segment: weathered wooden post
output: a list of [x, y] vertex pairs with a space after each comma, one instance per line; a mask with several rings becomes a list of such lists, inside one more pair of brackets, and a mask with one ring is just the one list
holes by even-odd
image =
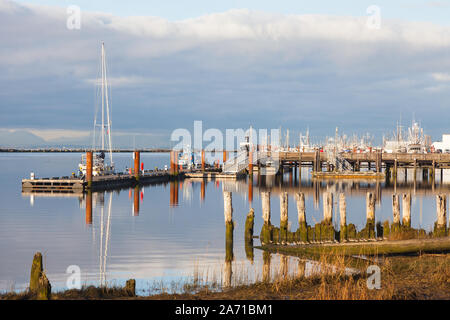
[[270, 196], [270, 192], [262, 192], [261, 194], [262, 208], [262, 215], [264, 223], [262, 229], [260, 238], [262, 243], [265, 244], [270, 243], [272, 240], [272, 228], [271, 223]]
[[323, 197], [323, 208], [324, 222], [330, 223], [332, 222], [333, 210], [333, 194], [330, 192], [324, 192]]
[[136, 283], [135, 279], [131, 279], [126, 281], [125, 289], [125, 293], [129, 296], [131, 297], [135, 297], [136, 295]]
[[232, 215], [233, 211], [232, 206], [232, 196], [231, 192], [223, 191], [224, 199], [224, 213], [226, 229], [226, 247], [225, 266], [224, 275], [225, 273], [224, 282], [224, 286], [227, 287], [231, 286], [232, 272], [232, 262], [234, 258], [233, 247], [233, 238], [234, 224], [232, 220]]
[[92, 188], [93, 172], [93, 153], [92, 151], [88, 151], [86, 154], [86, 176], [87, 186], [89, 189]]
[[394, 193], [392, 197], [393, 215], [393, 223], [391, 229], [392, 233], [399, 232], [400, 230], [400, 206], [399, 195], [395, 194]]
[[403, 194], [402, 199], [402, 221], [403, 225], [409, 228], [410, 226], [411, 228], [411, 194]]
[[43, 271], [42, 254], [38, 251], [34, 256], [32, 265], [31, 270], [30, 280], [29, 289], [31, 292], [35, 292], [38, 290], [39, 284], [39, 279]]
[[[330, 192], [325, 192], [323, 195], [323, 202], [324, 220], [319, 225], [320, 229], [320, 240], [330, 241], [334, 241], [334, 228], [332, 223], [333, 211], [333, 194]], [[318, 229], [315, 234], [317, 234]], [[317, 228], [317, 224], [316, 227]]]
[[396, 159], [395, 158], [394, 163], [393, 178], [395, 182], [397, 179], [398, 164], [398, 160]]
[[376, 172], [379, 173], [380, 173], [382, 169], [381, 170], [382, 166], [382, 155], [381, 151], [377, 150], [376, 155]]
[[341, 242], [345, 242], [348, 240], [348, 236], [346, 220], [346, 201], [345, 194], [341, 192], [339, 199], [340, 220], [340, 240]]
[[229, 223], [232, 222], [232, 215], [233, 211], [232, 204], [232, 193], [230, 192], [225, 191], [223, 192], [224, 202], [224, 213], [225, 223]]
[[434, 231], [434, 235], [435, 237], [439, 237], [446, 236], [448, 231], [447, 226], [447, 196], [444, 194], [440, 194], [436, 196], [437, 209], [437, 221], [435, 225]]
[[374, 239], [375, 237], [375, 198], [373, 194], [374, 193], [368, 192], [366, 195], [366, 234], [362, 235], [368, 239]]
[[375, 198], [373, 194], [374, 193], [368, 192], [366, 195], [366, 219], [372, 221], [372, 223], [375, 219]]
[[245, 224], [245, 237], [244, 235], [245, 241], [245, 246], [246, 256], [252, 263], [254, 259], [253, 244], [254, 222], [254, 218], [255, 214], [254, 213], [254, 209], [252, 208], [247, 215], [246, 221]]
[[41, 252], [37, 252], [34, 257], [30, 276], [30, 280], [29, 291], [36, 295], [37, 300], [49, 300], [51, 297], [51, 285], [47, 277], [43, 271], [42, 256]]
[[287, 236], [288, 230], [288, 193], [283, 191], [280, 195], [280, 239], [282, 243], [286, 243], [288, 235]]
[[297, 234], [297, 240], [303, 243], [309, 242], [308, 241], [308, 232], [306, 220], [305, 200], [305, 196], [304, 193], [296, 193], [295, 197], [296, 197], [298, 215], [298, 219], [299, 227]]

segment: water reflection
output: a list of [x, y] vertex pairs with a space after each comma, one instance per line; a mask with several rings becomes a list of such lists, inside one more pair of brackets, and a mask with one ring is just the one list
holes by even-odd
[[[433, 179], [417, 172], [415, 180], [411, 169], [404, 173], [399, 170], [397, 179], [382, 181], [347, 180], [327, 181], [309, 179], [309, 171], [304, 168], [285, 171], [284, 175], [272, 176], [255, 175], [252, 179], [236, 181], [213, 181], [206, 179], [175, 181], [165, 184], [131, 188], [123, 196], [118, 192], [95, 192], [82, 195], [62, 195], [34, 194], [22, 194], [26, 198], [34, 198], [34, 207], [27, 203], [27, 209], [35, 214], [53, 207], [58, 196], [62, 207], [71, 208], [72, 200], [78, 197], [85, 216], [82, 220], [83, 226], [92, 233], [92, 242], [81, 227], [74, 227], [70, 236], [76, 239], [69, 245], [80, 242], [79, 247], [61, 259], [61, 267], [50, 276], [62, 288], [65, 282], [64, 273], [67, 261], [75, 260], [81, 264], [90, 259], [84, 249], [90, 246], [96, 257], [96, 270], [87, 262], [83, 268], [94, 284], [104, 285], [107, 280], [137, 278], [138, 291], [146, 289], [149, 282], [156, 279], [168, 282], [180, 279], [188, 279], [197, 263], [200, 268], [221, 269], [222, 285], [226, 287], [238, 283], [244, 278], [250, 281], [273, 279], [274, 275], [287, 276], [297, 274], [313, 275], [317, 270], [317, 262], [263, 252], [254, 249], [252, 245], [259, 245], [260, 241], [254, 239], [254, 229], [259, 233], [264, 225], [270, 226], [273, 221], [279, 222], [278, 239], [283, 242], [331, 241], [330, 229], [339, 234], [339, 239], [347, 240], [361, 232], [371, 240], [379, 234], [376, 223], [390, 220], [390, 232], [399, 225], [433, 232], [435, 224], [447, 233], [446, 198], [441, 196], [449, 193], [450, 185], [446, 183], [444, 174]], [[43, 231], [36, 230], [33, 234], [42, 247], [49, 247], [54, 252]], [[67, 220], [48, 220], [59, 229], [70, 226], [72, 217], [67, 209]], [[39, 198], [49, 198], [45, 208]], [[320, 230], [310, 228], [320, 224]], [[75, 217], [80, 211], [73, 210]], [[221, 206], [222, 200], [224, 204], [223, 214]]]

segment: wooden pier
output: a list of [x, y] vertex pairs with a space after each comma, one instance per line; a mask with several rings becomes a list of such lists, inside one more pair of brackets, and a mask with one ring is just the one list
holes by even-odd
[[74, 178], [54, 178], [50, 179], [46, 178], [40, 179], [22, 179], [22, 192], [42, 193], [46, 192], [59, 193], [80, 193], [85, 192], [89, 189], [93, 191], [114, 189], [119, 188], [132, 187], [138, 184], [150, 184], [170, 181], [172, 177], [168, 172], [162, 171], [156, 171], [139, 175], [139, 183], [134, 175], [123, 174], [99, 176], [92, 177], [92, 182], [90, 188], [88, 185], [88, 181], [84, 179]]

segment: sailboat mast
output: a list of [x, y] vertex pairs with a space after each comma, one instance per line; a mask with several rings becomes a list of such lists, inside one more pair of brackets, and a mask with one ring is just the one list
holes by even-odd
[[104, 107], [105, 87], [105, 60], [104, 43], [102, 42], [102, 88], [101, 87], [102, 95], [102, 116], [101, 135], [101, 143], [102, 149], [100, 150], [104, 151], [105, 147], [104, 148], [105, 138], [104, 128], [105, 130], [104, 121]]
[[113, 165], [112, 152], [111, 131], [111, 122], [110, 115], [109, 102], [108, 87], [108, 83], [106, 75], [107, 75], [106, 60], [106, 56], [104, 48], [104, 42], [102, 46], [103, 47], [104, 67], [104, 71], [105, 79], [104, 77], [105, 91], [106, 108], [107, 122], [107, 126], [108, 142], [108, 146], [110, 157], [110, 164]]

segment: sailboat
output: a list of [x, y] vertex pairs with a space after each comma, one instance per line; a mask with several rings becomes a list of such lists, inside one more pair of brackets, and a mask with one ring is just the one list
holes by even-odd
[[[111, 131], [111, 124], [109, 95], [109, 91], [107, 76], [106, 55], [104, 42], [102, 42], [101, 53], [101, 82], [97, 81], [96, 85], [98, 85], [97, 95], [102, 97], [96, 101], [101, 101], [101, 124], [97, 124], [97, 116], [99, 112], [98, 104], [96, 104], [96, 110], [94, 119], [93, 142], [92, 148], [95, 152], [93, 158], [93, 176], [98, 176], [112, 174], [115, 172], [114, 162], [112, 156]], [[79, 165], [79, 170], [82, 176], [86, 176], [86, 155], [82, 155], [81, 163]], [[109, 164], [105, 163], [105, 151], [109, 153]], [[99, 128], [100, 130], [100, 136], [98, 137], [96, 133]]]

